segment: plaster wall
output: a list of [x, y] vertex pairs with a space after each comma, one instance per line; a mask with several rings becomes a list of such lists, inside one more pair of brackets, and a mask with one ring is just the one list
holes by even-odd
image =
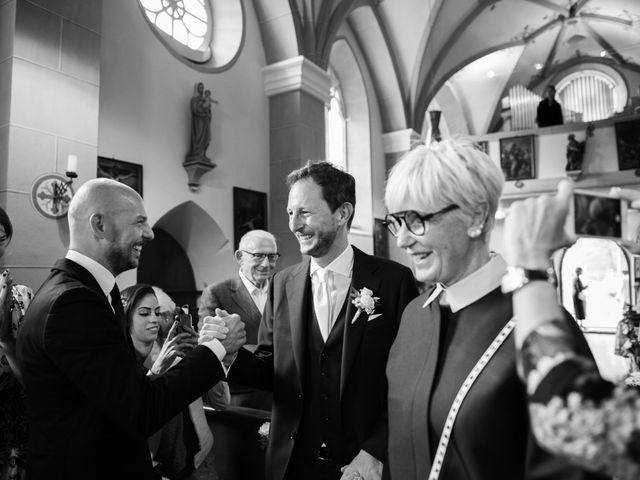
[[[111, 0], [104, 5], [98, 151], [101, 156], [142, 164], [144, 181], [143, 185], [145, 205], [152, 226], [167, 212], [186, 201], [192, 201], [202, 208], [220, 228], [227, 242], [212, 238], [210, 255], [215, 257], [215, 262], [192, 261], [197, 288], [228, 277], [236, 271], [237, 265], [233, 258], [233, 210], [232, 191], [235, 186], [269, 193], [269, 160], [268, 101], [264, 93], [261, 68], [266, 64], [253, 2], [245, 2], [245, 34], [244, 45], [237, 61], [228, 69], [219, 73], [203, 73], [176, 59], [153, 34], [136, 2], [129, 0]], [[202, 82], [218, 103], [212, 107], [212, 142], [206, 154], [218, 167], [203, 175], [199, 192], [191, 192], [187, 185], [187, 174], [182, 165], [189, 148], [191, 116], [189, 104], [196, 82]], [[135, 272], [128, 272], [119, 279], [122, 289], [135, 281]], [[285, 212], [272, 212], [276, 216]]]

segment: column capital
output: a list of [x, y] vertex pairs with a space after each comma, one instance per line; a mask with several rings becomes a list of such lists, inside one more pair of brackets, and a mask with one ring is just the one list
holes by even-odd
[[411, 128], [399, 130], [382, 134], [383, 149], [385, 154], [394, 153], [403, 153], [409, 151], [415, 143], [422, 141], [420, 134]]
[[281, 61], [267, 66], [262, 69], [265, 93], [269, 96], [275, 95], [291, 91], [301, 90], [326, 103], [330, 98], [330, 93], [331, 81], [328, 73], [303, 56], [298, 56]]

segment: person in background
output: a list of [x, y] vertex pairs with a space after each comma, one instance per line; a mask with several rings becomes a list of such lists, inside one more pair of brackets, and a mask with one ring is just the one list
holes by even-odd
[[[267, 298], [269, 282], [274, 272], [279, 255], [275, 238], [271, 233], [263, 230], [252, 230], [242, 236], [235, 254], [235, 258], [239, 266], [239, 272], [233, 277], [206, 287], [200, 299], [198, 312], [200, 325], [206, 316], [215, 316], [216, 307], [239, 315], [245, 324], [247, 342], [244, 347], [252, 352], [256, 349], [258, 338], [258, 331]], [[229, 385], [231, 405], [260, 409], [270, 411], [272, 402], [271, 393], [232, 383]]]
[[[128, 327], [139, 363], [149, 370], [151, 375], [159, 375], [164, 373], [189, 351], [197, 346], [197, 332], [173, 324], [158, 354], [154, 355], [154, 347], [157, 343], [158, 334], [161, 328], [161, 309], [154, 290], [150, 285], [138, 284], [123, 290], [121, 296]], [[204, 415], [202, 401], [197, 399], [149, 438], [149, 444], [156, 471], [164, 477], [173, 480], [190, 478], [192, 473], [200, 466], [210, 451], [213, 444], [213, 437]]]
[[[388, 445], [387, 388], [384, 373], [389, 349], [395, 337], [403, 308], [418, 294], [413, 277], [408, 268], [386, 259], [371, 256], [350, 245], [348, 236], [355, 208], [355, 180], [353, 176], [327, 162], [317, 162], [293, 171], [287, 178], [289, 189], [287, 210], [290, 231], [295, 235], [304, 258], [301, 262], [275, 274], [272, 279], [255, 354], [241, 348], [230, 369], [229, 379], [274, 392], [272, 418], [266, 456], [267, 480], [338, 480], [355, 479], [380, 480]], [[236, 316], [217, 309], [219, 318], [205, 317], [203, 328], [214, 328], [217, 322]]]
[[[500, 288], [506, 265], [502, 257], [489, 251], [489, 242], [504, 181], [502, 172], [487, 155], [475, 147], [472, 139], [460, 137], [414, 148], [394, 165], [387, 182], [385, 200], [389, 213], [385, 219], [388, 229], [409, 256], [416, 279], [436, 286], [411, 302], [404, 311], [397, 337], [391, 349], [386, 371], [389, 387], [388, 415], [389, 421], [389, 466], [392, 480], [538, 479], [558, 480], [587, 478], [581, 469], [549, 454], [538, 446], [530, 430], [526, 396], [516, 372], [515, 347], [511, 332], [514, 325], [510, 294], [503, 293]], [[585, 340], [574, 321], [572, 339], [585, 358], [592, 358]]]
[[584, 285], [580, 277], [584, 271], [581, 267], [577, 267], [575, 271], [572, 287], [573, 288], [572, 295], [574, 310], [574, 316], [582, 329], [583, 327], [583, 323], [586, 317], [585, 315], [586, 307], [586, 300], [583, 292], [588, 286]]
[[[0, 479], [11, 478], [22, 479], [25, 471], [25, 450], [27, 439], [26, 407], [23, 389], [21, 385], [21, 372], [16, 360], [16, 335], [25, 311], [33, 294], [29, 288], [19, 285], [14, 285], [9, 270], [3, 270], [0, 276]], [[5, 210], [0, 207], [0, 261], [3, 256], [6, 248], [9, 244], [13, 235], [13, 228], [9, 217]]]
[[555, 100], [556, 89], [554, 85], [548, 85], [545, 90], [545, 98], [538, 103], [536, 121], [539, 127], [544, 127], [548, 126], [561, 125], [563, 124], [563, 114], [561, 105]]
[[133, 478], [144, 480], [154, 478], [147, 441], [149, 436], [225, 376], [220, 360], [229, 352], [233, 352], [244, 344], [244, 325], [230, 320], [226, 338], [222, 341], [205, 337], [176, 365], [163, 374], [151, 378], [137, 362], [115, 278], [120, 273], [137, 267], [143, 246], [154, 237], [140, 196], [130, 187], [109, 179], [100, 178], [87, 181], [77, 191], [70, 203], [68, 215], [70, 242], [66, 258], [59, 260], [34, 297], [25, 315], [17, 340], [17, 355], [26, 391], [29, 433], [28, 444], [29, 475], [31, 479], [62, 478], [69, 480], [90, 478], [97, 480]]
[[[567, 320], [559, 303], [555, 286], [537, 274], [546, 271], [551, 265], [550, 256], [558, 249], [571, 245], [576, 239], [564, 230], [572, 199], [572, 181], [562, 181], [555, 196], [546, 195], [513, 203], [505, 220], [504, 233], [505, 257], [510, 266], [521, 271], [524, 281], [513, 295], [513, 306], [517, 321], [515, 336], [519, 369], [526, 385], [532, 427], [537, 439], [545, 448], [593, 471], [606, 473], [620, 479], [636, 479], [640, 477], [640, 390], [606, 382], [600, 375], [594, 360], [578, 349], [571, 333], [573, 322]], [[640, 209], [640, 191], [613, 189], [611, 194], [630, 202], [630, 208]], [[624, 241], [622, 245], [633, 253], [640, 254], [640, 244]]]

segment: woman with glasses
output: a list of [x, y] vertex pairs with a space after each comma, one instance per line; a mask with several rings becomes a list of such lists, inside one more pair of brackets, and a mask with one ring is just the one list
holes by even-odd
[[[555, 458], [538, 447], [530, 431], [525, 391], [516, 373], [511, 297], [499, 288], [507, 267], [504, 260], [488, 248], [504, 176], [498, 167], [468, 139], [455, 138], [413, 149], [395, 165], [388, 180], [385, 198], [389, 213], [386, 217], [386, 226], [409, 256], [417, 280], [432, 286], [406, 307], [387, 365], [389, 388], [389, 461], [391, 478], [395, 480], [548, 479], [583, 479], [583, 472], [562, 459]], [[574, 334], [581, 350], [590, 355], [586, 343], [576, 326]]]

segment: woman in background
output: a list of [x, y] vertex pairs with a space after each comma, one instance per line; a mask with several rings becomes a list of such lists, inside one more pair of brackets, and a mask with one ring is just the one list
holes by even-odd
[[[33, 294], [29, 288], [19, 285], [13, 285], [9, 270], [4, 270], [0, 276], [0, 479], [24, 479], [25, 467], [25, 451], [27, 436], [26, 408], [24, 394], [21, 384], [20, 370], [17, 364], [15, 354], [16, 336], [21, 320]], [[12, 224], [5, 210], [0, 207], [0, 259], [2, 259], [6, 248], [10, 243], [13, 233]]]
[[[574, 322], [567, 321], [559, 304], [555, 287], [546, 281], [530, 280], [513, 294], [513, 306], [517, 321], [515, 338], [520, 369], [526, 384], [530, 405], [531, 424], [538, 441], [546, 448], [592, 470], [609, 474], [621, 479], [640, 479], [640, 391], [636, 388], [627, 388], [623, 385], [615, 385], [602, 378], [593, 359], [577, 349], [571, 332]], [[566, 233], [564, 227], [572, 200], [572, 183], [564, 180], [559, 186], [557, 195], [553, 197], [546, 195], [513, 204], [505, 221], [504, 237], [505, 257], [510, 265], [522, 267], [532, 271], [544, 270], [550, 266], [550, 257], [557, 249], [571, 245], [575, 239]], [[629, 202], [631, 208], [640, 209], [640, 192], [616, 189], [611, 192]], [[640, 244], [619, 242], [634, 254], [640, 253]]]
[[[388, 180], [385, 199], [389, 212], [385, 220], [399, 247], [407, 251], [417, 280], [436, 286], [410, 303], [404, 311], [399, 331], [390, 353], [387, 368], [389, 387], [389, 466], [392, 480], [553, 479], [586, 479], [583, 471], [541, 449], [530, 432], [526, 393], [516, 373], [511, 297], [499, 289], [506, 267], [503, 258], [489, 251], [489, 241], [503, 184], [503, 174], [487, 155], [477, 149], [470, 139], [456, 138], [413, 149], [394, 166]], [[586, 358], [591, 356], [583, 336], [574, 322], [573, 339]]]
[[586, 318], [585, 313], [586, 310], [585, 305], [586, 301], [585, 300], [584, 293], [582, 293], [588, 286], [584, 285], [580, 277], [583, 272], [582, 267], [577, 267], [575, 271], [575, 276], [573, 280], [573, 290], [572, 294], [574, 309], [574, 314], [575, 318], [578, 322], [581, 328], [583, 327], [583, 322]]
[[[134, 348], [140, 364], [146, 367], [151, 375], [160, 375], [170, 368], [191, 349], [197, 345], [197, 333], [191, 329], [179, 326], [178, 321], [173, 324], [156, 358], [152, 355], [160, 327], [160, 307], [152, 286], [142, 284], [137, 284], [122, 291], [121, 295], [128, 327]], [[159, 475], [174, 480], [191, 478], [192, 474], [202, 463], [213, 445], [213, 437], [206, 421], [201, 400], [196, 400], [184, 411], [172, 419], [149, 439], [149, 444], [156, 471]]]

